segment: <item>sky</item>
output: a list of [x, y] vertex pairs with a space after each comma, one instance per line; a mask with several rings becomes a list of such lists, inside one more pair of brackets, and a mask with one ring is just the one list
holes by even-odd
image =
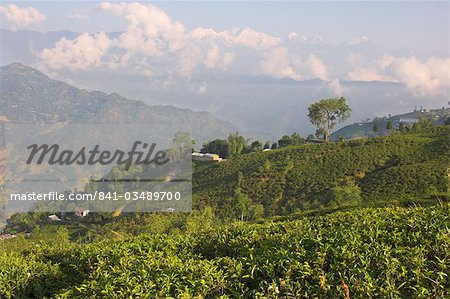
[[[233, 27], [247, 27], [276, 36], [284, 36], [293, 31], [308, 36], [319, 36], [329, 40], [340, 40], [363, 36], [367, 36], [376, 41], [381, 46], [389, 48], [403, 48], [431, 53], [433, 51], [444, 54], [449, 42], [441, 37], [448, 36], [449, 20], [449, 6], [447, 1], [331, 1], [302, 1], [268, 2], [259, 1], [243, 2], [222, 2], [160, 1], [158, 2], [149, 2], [159, 7], [175, 20], [180, 21], [189, 30], [199, 27], [209, 27], [218, 30], [226, 30]], [[102, 13], [98, 8], [100, 2], [83, 1], [73, 2], [69, 1], [53, 2], [38, 1], [30, 2], [22, 1], [15, 4], [20, 7], [34, 7], [46, 16], [46, 20], [37, 24], [30, 24], [29, 28], [44, 31], [68, 30], [80, 32], [113, 31], [123, 31], [127, 23], [109, 14]], [[3, 7], [15, 3], [1, 1]], [[14, 28], [14, 24], [7, 23], [2, 26]]]
[[[354, 49], [348, 49], [348, 59], [352, 55], [359, 55], [361, 59], [370, 60], [376, 59], [367, 54], [377, 50], [379, 59], [383, 56], [393, 56], [412, 57], [423, 60], [431, 58], [447, 59], [449, 50], [449, 5], [448, 1], [432, 2], [407, 1], [397, 2], [388, 1], [370, 2], [319, 1], [313, 2], [300, 1], [280, 2], [173, 2], [169, 1], [132, 3], [79, 1], [75, 2], [0, 2], [1, 27], [12, 30], [27, 29], [43, 32], [65, 30], [88, 34], [93, 42], [98, 42], [97, 32], [123, 32], [128, 30], [128, 37], [124, 36], [121, 41], [103, 40], [107, 49], [100, 49], [101, 55], [111, 53], [111, 48], [119, 48], [131, 55], [140, 52], [148, 56], [157, 52], [149, 53], [148, 42], [145, 50], [129, 43], [145, 43], [150, 39], [158, 39], [160, 44], [181, 43], [170, 50], [179, 52], [179, 47], [187, 48], [199, 39], [211, 38], [211, 32], [201, 32], [197, 29], [208, 29], [219, 38], [224, 39], [223, 34], [236, 35], [235, 28], [248, 29], [239, 37], [240, 41], [231, 43], [246, 46], [258, 50], [265, 50], [266, 55], [283, 56], [284, 60], [305, 60], [302, 56], [286, 58], [290, 54], [296, 55], [302, 52], [314, 56], [312, 64], [324, 63], [327, 68], [326, 60], [337, 60], [329, 50], [337, 45], [348, 44], [355, 46], [365, 43], [371, 43], [371, 49], [363, 49], [364, 53], [359, 53]], [[271, 67], [262, 60], [262, 74], [289, 77], [295, 79], [305, 78], [300, 71], [295, 71], [295, 65], [292, 71], [267, 71]], [[352, 69], [345, 69], [346, 74], [337, 72], [328, 76], [355, 79], [350, 74]], [[293, 38], [308, 45], [302, 48], [286, 44], [286, 40], [293, 42]], [[231, 47], [227, 44], [225, 50], [217, 39], [216, 44], [224, 54]], [[228, 52], [231, 56], [228, 60], [239, 61], [235, 59], [237, 50]], [[307, 49], [311, 44], [323, 44], [323, 48]], [[140, 34], [139, 40], [131, 41], [131, 34]], [[337, 64], [328, 66], [342, 71], [342, 65]], [[319, 76], [322, 72], [314, 72], [305, 76]], [[272, 44], [249, 45], [250, 43], [267, 42]], [[192, 51], [203, 51], [191, 48], [191, 52], [184, 55], [193, 56]], [[263, 52], [248, 54], [256, 57]], [[207, 47], [213, 45], [209, 43], [200, 47]], [[153, 26], [154, 32], [148, 29]], [[230, 67], [229, 71], [237, 71]], [[284, 50], [291, 53], [283, 54]], [[284, 64], [296, 64], [292, 62]]]
[[[319, 78], [324, 82], [318, 90], [309, 90], [310, 96], [295, 90], [305, 106], [319, 95], [328, 96], [349, 96], [357, 107], [355, 117], [372, 116], [362, 107], [370, 106], [372, 99], [344, 86], [343, 81], [387, 82], [400, 84], [405, 90], [398, 94], [388, 91], [383, 94], [392, 102], [388, 108], [383, 105], [371, 108], [371, 114], [398, 111], [426, 101], [425, 105], [436, 107], [447, 102], [450, 87], [449, 26], [449, 1], [325, 1], [249, 2], [227, 1], [194, 2], [182, 1], [136, 2], [92, 2], [88, 1], [68, 2], [8, 2], [0, 1], [0, 27], [10, 30], [11, 39], [1, 45], [4, 56], [1, 62], [24, 61], [51, 76], [84, 87], [119, 93], [155, 104], [168, 104], [200, 110], [204, 109], [235, 122], [240, 121], [224, 112], [232, 104], [242, 110], [249, 109], [238, 105], [236, 101], [244, 102], [251, 94], [260, 94], [251, 83], [257, 78], [289, 79], [299, 81]], [[20, 34], [20, 30], [30, 30], [45, 33], [37, 40]], [[280, 98], [286, 98], [286, 109], [291, 108], [286, 93], [293, 94], [292, 90], [279, 89]], [[75, 35], [64, 33], [52, 35], [47, 32], [62, 30], [74, 31]], [[28, 49], [22, 56], [15, 52], [14, 46]], [[234, 93], [227, 95], [227, 87], [231, 83]], [[107, 73], [109, 80], [102, 80]]]

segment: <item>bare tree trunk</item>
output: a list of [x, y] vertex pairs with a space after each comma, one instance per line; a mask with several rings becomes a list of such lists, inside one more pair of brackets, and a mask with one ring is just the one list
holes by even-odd
[[327, 123], [325, 131], [325, 142], [328, 143], [330, 142], [330, 124], [329, 122], [331, 121], [327, 120]]

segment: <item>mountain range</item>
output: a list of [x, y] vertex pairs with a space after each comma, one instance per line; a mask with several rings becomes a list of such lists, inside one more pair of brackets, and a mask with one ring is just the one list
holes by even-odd
[[14, 123], [24, 123], [45, 124], [59, 122], [65, 122], [78, 124], [93, 123], [103, 123], [161, 125], [169, 125], [182, 131], [191, 129], [194, 140], [200, 144], [213, 138], [226, 137], [230, 132], [237, 131], [236, 127], [230, 123], [216, 118], [208, 112], [197, 112], [187, 109], [182, 109], [171, 106], [150, 106], [141, 101], [130, 100], [117, 94], [107, 94], [103, 92], [79, 89], [63, 82], [53, 80], [37, 70], [19, 63], [14, 63], [0, 68], [0, 116]]
[[[414, 105], [426, 105], [426, 108], [443, 106], [449, 100], [440, 94], [422, 94], [413, 92], [408, 86], [401, 82], [367, 81], [351, 81], [344, 75], [336, 77], [330, 76], [319, 79], [313, 73], [297, 79], [250, 72], [225, 71], [203, 68], [186, 78], [174, 71], [173, 76], [151, 75], [143, 73], [141, 68], [133, 69], [127, 66], [112, 69], [104, 65], [87, 68], [65, 68], [63, 63], [49, 66], [41, 54], [46, 49], [52, 49], [61, 40], [75, 40], [81, 33], [70, 31], [39, 32], [28, 30], [13, 30], [0, 29], [0, 41], [1, 47], [0, 66], [16, 62], [35, 67], [49, 76], [89, 90], [101, 90], [108, 94], [119, 94], [126, 98], [140, 100], [149, 105], [167, 105], [199, 111], [206, 111], [221, 119], [232, 123], [243, 132], [252, 132], [251, 136], [261, 140], [275, 140], [285, 134], [299, 133], [304, 137], [316, 130], [307, 117], [309, 104], [324, 98], [344, 96], [352, 109], [351, 118], [345, 123], [338, 124], [337, 129], [351, 123], [361, 122], [362, 119], [398, 114], [413, 110]], [[328, 45], [315, 49], [321, 44], [297, 42], [296, 37], [288, 44], [297, 53], [314, 53], [331, 47], [333, 53], [343, 60], [356, 49], [344, 46]], [[106, 36], [113, 38], [119, 36], [121, 32], [105, 32]], [[162, 63], [154, 66], [155, 70], [163, 70], [169, 66]], [[369, 47], [360, 50], [369, 50], [371, 46], [369, 41], [357, 47]], [[241, 52], [242, 57], [257, 60], [262, 57], [246, 56]], [[245, 61], [238, 61], [242, 68], [246, 68]]]

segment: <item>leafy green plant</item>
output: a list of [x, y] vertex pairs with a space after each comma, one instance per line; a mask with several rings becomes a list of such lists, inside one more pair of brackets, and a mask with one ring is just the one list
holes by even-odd
[[[238, 223], [226, 225], [217, 229], [195, 230], [189, 233], [141, 235], [120, 240], [108, 238], [90, 243], [67, 243], [59, 247], [56, 239], [38, 240], [33, 237], [29, 239], [18, 238], [0, 242], [0, 297], [15, 298], [47, 297], [52, 298], [311, 298], [345, 298], [345, 284], [352, 298], [448, 298], [450, 287], [450, 204], [443, 204], [426, 208], [366, 208], [320, 216], [311, 216], [290, 220], [268, 219], [260, 224]], [[64, 230], [59, 232], [60, 238], [65, 238]]]

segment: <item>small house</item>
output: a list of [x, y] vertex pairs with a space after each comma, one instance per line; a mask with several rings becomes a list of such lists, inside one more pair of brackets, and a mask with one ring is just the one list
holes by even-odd
[[406, 118], [401, 117], [403, 118], [400, 118], [399, 122], [405, 124], [412, 124], [420, 122], [418, 118], [410, 118], [404, 117]]
[[16, 237], [16, 235], [8, 234], [10, 233], [6, 233], [4, 234], [0, 234], [0, 240], [4, 240], [11, 239]]
[[61, 221], [61, 220], [57, 215], [53, 214], [51, 215], [50, 216], [49, 214], [48, 219], [53, 222], [56, 221]]
[[89, 213], [91, 211], [82, 207], [76, 207], [74, 213], [75, 211], [75, 215], [82, 218], [82, 217], [86, 217]]
[[192, 160], [194, 161], [213, 162], [221, 162], [222, 160], [219, 155], [215, 154], [207, 153], [198, 153], [194, 152], [196, 153], [192, 153]]

